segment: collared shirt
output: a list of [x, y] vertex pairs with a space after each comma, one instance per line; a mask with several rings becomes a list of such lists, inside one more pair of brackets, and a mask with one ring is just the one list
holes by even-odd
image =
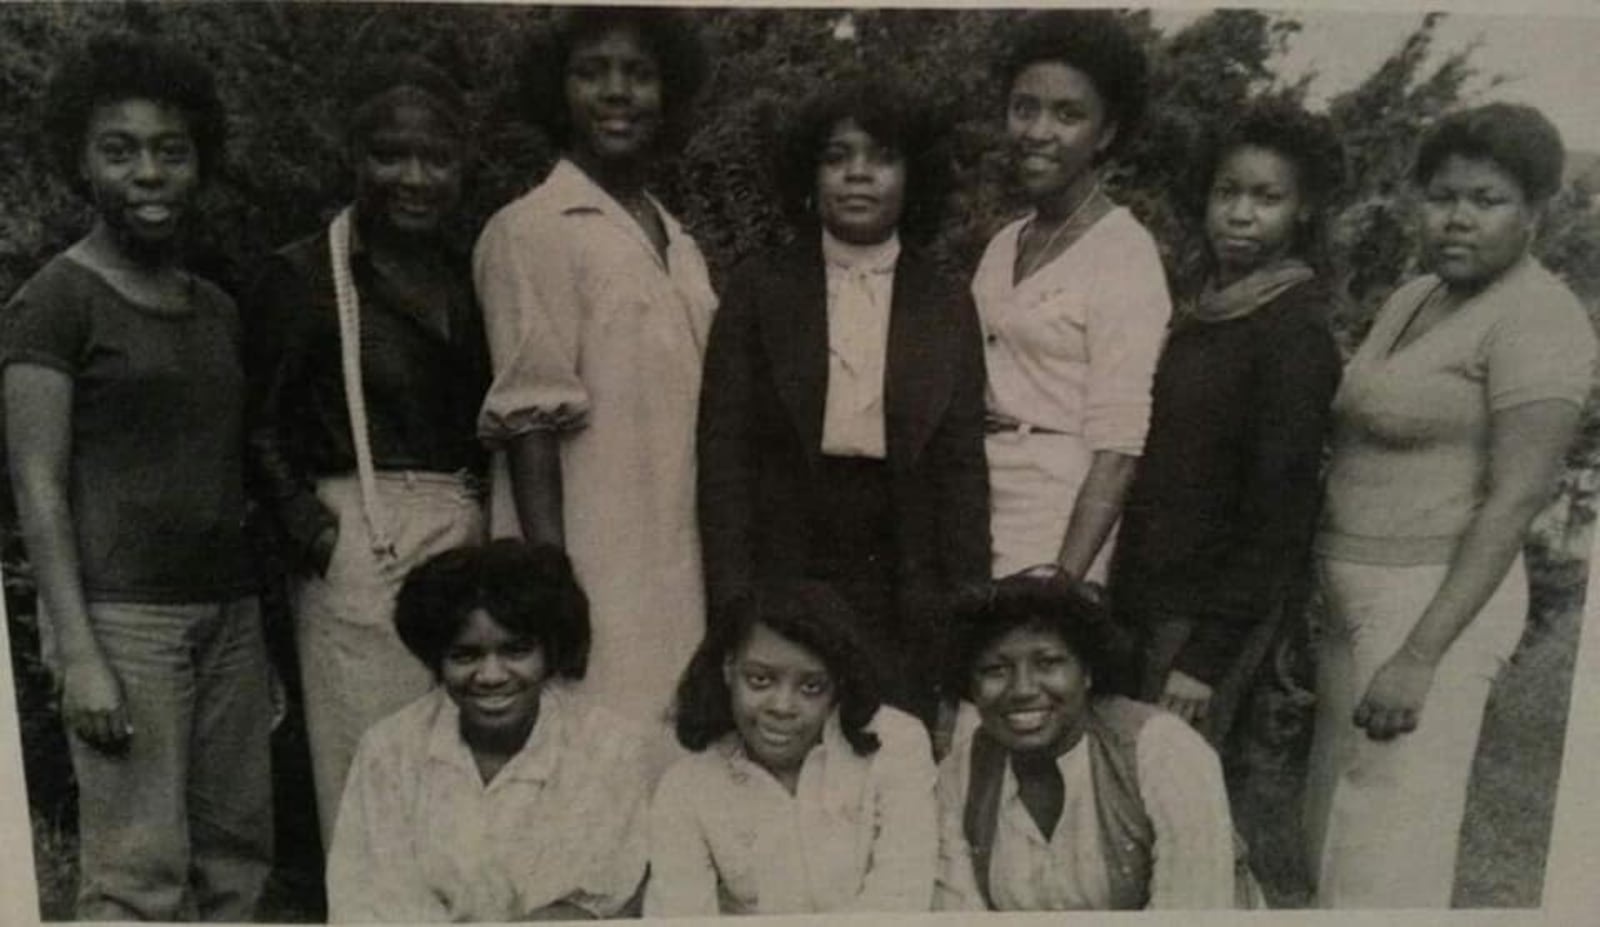
[[[539, 430], [559, 434], [566, 547], [589, 599], [594, 638], [584, 689], [627, 717], [658, 722], [665, 716], [679, 675], [704, 633], [703, 580], [695, 503], [695, 438], [704, 350], [716, 302], [706, 266], [692, 238], [657, 204], [668, 241], [664, 259], [629, 212], [572, 162], [562, 159], [538, 187], [499, 210], [486, 226], [474, 250], [474, 277], [483, 306], [494, 375], [479, 418], [479, 435], [498, 444]], [[497, 466], [492, 505], [493, 531], [514, 531], [515, 516], [504, 468]], [[641, 617], [649, 615], [650, 634], [639, 633]]]
[[[1161, 714], [1144, 723], [1136, 746], [1139, 793], [1155, 833], [1149, 907], [1153, 909], [1206, 909], [1231, 907], [1234, 901], [1234, 847], [1230, 814], [1218, 760], [1202, 737], [1174, 716]], [[1022, 802], [1010, 763], [1005, 770], [989, 872], [991, 894], [999, 910], [1103, 910], [1110, 907], [1111, 891], [1096, 804], [1088, 745], [1082, 741], [1056, 760], [1064, 782], [1065, 804], [1051, 837], [1046, 839]], [[941, 857], [936, 906], [946, 910], [982, 910], [986, 907], [975, 880], [971, 852], [962, 825], [970, 775], [970, 742], [962, 742], [941, 763], [939, 785]]]
[[746, 756], [736, 733], [670, 767], [659, 785], [650, 815], [651, 876], [645, 898], [645, 916], [685, 916], [724, 913], [808, 913], [838, 911], [927, 911], [931, 903], [936, 851], [935, 769], [925, 728], [909, 715], [884, 706], [868, 726], [882, 741], [876, 753], [860, 757], [843, 737], [836, 712], [826, 724], [821, 740], [806, 758], [793, 796], [767, 771]]
[[542, 693], [538, 720], [524, 747], [485, 785], [459, 730], [459, 711], [441, 687], [375, 725], [363, 738], [351, 769], [329, 853], [328, 882], [331, 922], [513, 921], [557, 901], [574, 904], [601, 918], [616, 914], [636, 889], [646, 870], [644, 820], [648, 783], [642, 739], [636, 726], [584, 700], [561, 683], [550, 683]]
[[884, 459], [886, 455], [884, 385], [895, 265], [901, 249], [897, 235], [873, 245], [856, 245], [841, 241], [823, 229], [822, 248], [826, 269], [829, 370], [821, 445], [823, 454]]
[[[482, 474], [488, 458], [476, 437], [475, 421], [489, 378], [488, 350], [465, 256], [441, 252], [435, 261], [419, 262], [416, 276], [385, 273], [352, 223], [349, 271], [359, 298], [361, 367], [371, 449], [377, 469]], [[302, 551], [335, 519], [314, 497], [315, 479], [355, 473], [355, 457], [343, 376], [339, 323], [326, 228], [277, 252], [244, 299], [246, 365], [258, 403], [250, 438], [253, 457], [282, 525]]]
[[1021, 218], [994, 235], [972, 280], [972, 291], [985, 332], [988, 410], [998, 417], [1083, 437], [1089, 448], [1137, 456], [1142, 450], [1151, 408], [1151, 384], [1172, 308], [1159, 252], [1149, 232], [1124, 208], [1116, 208], [1095, 222], [1071, 247], [1018, 283], [1013, 277], [1020, 236], [1032, 216]]

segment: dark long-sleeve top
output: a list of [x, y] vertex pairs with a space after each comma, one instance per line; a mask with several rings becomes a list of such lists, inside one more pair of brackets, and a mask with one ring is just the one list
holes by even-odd
[[[293, 547], [306, 554], [319, 532], [336, 521], [313, 493], [317, 478], [354, 473], [356, 464], [343, 380], [338, 316], [326, 229], [275, 253], [246, 297], [246, 365], [252, 386], [250, 441], [255, 476]], [[371, 448], [376, 469], [482, 474], [487, 456], [476, 436], [476, 418], [490, 377], [482, 318], [473, 294], [469, 264], [464, 255], [442, 253], [423, 288], [383, 275], [356, 234], [352, 234], [350, 257], [352, 279], [360, 298], [360, 351]], [[423, 308], [443, 301], [444, 313]]]
[[1150, 433], [1124, 508], [1111, 589], [1119, 613], [1136, 624], [1189, 619], [1195, 626], [1173, 667], [1208, 684], [1222, 677], [1253, 625], [1269, 617], [1290, 581], [1305, 569], [1319, 503], [1322, 454], [1331, 419], [1329, 408], [1340, 377], [1341, 361], [1326, 321], [1331, 295], [1315, 278], [1290, 289], [1247, 316], [1224, 321], [1203, 321], [1184, 315], [1175, 320], [1155, 375]]
[[[809, 554], [810, 515], [829, 488], [822, 476], [821, 438], [829, 371], [825, 270], [818, 237], [807, 236], [788, 249], [750, 261], [738, 270], [725, 290], [709, 340], [698, 422], [698, 502], [710, 612], [717, 616], [764, 581], [803, 575]], [[939, 633], [928, 627], [950, 586], [987, 578], [989, 555], [987, 470], [983, 447], [983, 357], [976, 312], [964, 287], [939, 275], [931, 263], [907, 248], [894, 269], [884, 393], [887, 464], [894, 525], [896, 596], [906, 636]]]

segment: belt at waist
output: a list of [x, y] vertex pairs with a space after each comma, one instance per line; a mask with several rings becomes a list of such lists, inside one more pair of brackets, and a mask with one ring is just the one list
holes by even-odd
[[1050, 435], [1064, 435], [1073, 433], [1063, 430], [1050, 428], [1019, 421], [1010, 417], [991, 414], [986, 416], [984, 425], [986, 434], [1017, 433], [1023, 435], [1034, 433]]

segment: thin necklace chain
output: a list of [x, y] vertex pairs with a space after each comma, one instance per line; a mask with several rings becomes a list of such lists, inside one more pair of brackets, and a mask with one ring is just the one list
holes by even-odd
[[[1023, 273], [1019, 274], [1019, 279], [1026, 279], [1039, 269], [1046, 261], [1051, 252], [1052, 247], [1057, 243], [1065, 230], [1074, 226], [1076, 221], [1096, 199], [1101, 190], [1101, 185], [1098, 179], [1068, 214], [1049, 234], [1042, 245], [1035, 249], [1031, 259], [1023, 263]], [[1036, 212], [1029, 225], [1029, 231], [1035, 230], [1040, 219]]]

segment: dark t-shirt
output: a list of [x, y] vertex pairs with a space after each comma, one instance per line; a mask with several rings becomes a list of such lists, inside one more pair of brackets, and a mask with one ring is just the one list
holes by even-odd
[[152, 310], [131, 302], [95, 272], [65, 255], [54, 258], [21, 288], [6, 307], [0, 338], [0, 364], [31, 363], [58, 369], [73, 378], [70, 497], [84, 591], [88, 600], [169, 603], [220, 601], [255, 592], [243, 528], [242, 437], [243, 389], [237, 315], [233, 302], [218, 288], [194, 278], [188, 292], [188, 305], [177, 311]]

